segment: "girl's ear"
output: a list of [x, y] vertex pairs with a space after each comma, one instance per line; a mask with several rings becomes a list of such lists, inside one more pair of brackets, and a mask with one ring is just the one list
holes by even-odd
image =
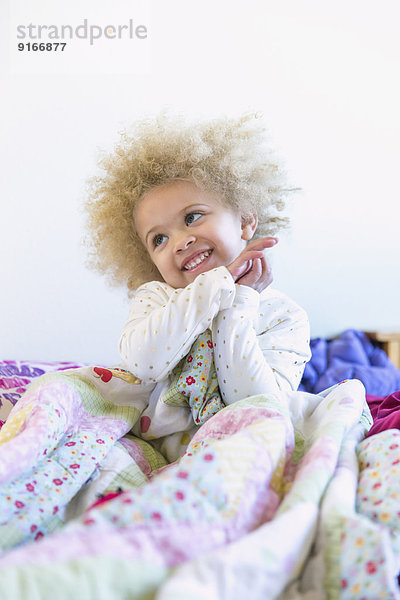
[[250, 214], [242, 216], [242, 233], [241, 238], [247, 241], [251, 240], [257, 227], [258, 223], [258, 218], [256, 214], [250, 212]]

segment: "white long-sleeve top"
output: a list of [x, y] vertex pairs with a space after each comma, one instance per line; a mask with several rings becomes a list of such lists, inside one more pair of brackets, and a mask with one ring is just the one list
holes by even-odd
[[[154, 439], [185, 432], [194, 432], [190, 409], [163, 404], [162, 398], [169, 386], [169, 375], [178, 362], [187, 354], [200, 333], [210, 328], [214, 347], [214, 359], [222, 398], [226, 405], [255, 394], [297, 390], [305, 364], [310, 359], [309, 326], [306, 312], [282, 293], [270, 287], [259, 293], [249, 287], [236, 284], [225, 266], [200, 274], [187, 288], [175, 289], [163, 282], [150, 282], [139, 287], [132, 300], [129, 317], [123, 329], [119, 344], [120, 355], [127, 369], [142, 380], [143, 384], [154, 384], [145, 413], [145, 433], [138, 424], [136, 433], [145, 439]], [[169, 460], [177, 458], [166, 456]]]

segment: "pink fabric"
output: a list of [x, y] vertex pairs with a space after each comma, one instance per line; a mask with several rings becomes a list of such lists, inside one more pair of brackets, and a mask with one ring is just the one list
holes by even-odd
[[367, 394], [366, 397], [374, 422], [374, 424], [367, 435], [370, 436], [389, 429], [400, 429], [400, 391], [397, 391], [385, 397], [384, 397]]

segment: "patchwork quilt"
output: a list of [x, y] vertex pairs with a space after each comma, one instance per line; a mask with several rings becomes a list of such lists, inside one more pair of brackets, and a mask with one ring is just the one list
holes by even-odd
[[83, 367], [41, 376], [15, 404], [0, 433], [0, 598], [28, 600], [81, 599], [238, 600], [243, 598], [293, 600], [316, 600], [326, 598], [400, 599], [397, 577], [400, 557], [399, 497], [400, 491], [400, 432], [394, 428], [365, 439], [372, 422], [362, 383], [349, 379], [317, 394], [298, 392], [252, 396], [219, 411], [200, 427], [181, 459], [169, 466], [156, 448], [129, 433], [140, 415], [140, 408], [131, 406], [130, 395], [136, 379], [120, 369], [109, 370], [111, 377], [102, 377], [101, 367]]

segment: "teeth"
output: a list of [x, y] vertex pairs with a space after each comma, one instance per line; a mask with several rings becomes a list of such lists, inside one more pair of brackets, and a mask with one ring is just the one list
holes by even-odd
[[202, 262], [211, 254], [211, 250], [208, 250], [200, 255], [200, 256], [193, 260], [184, 267], [184, 270], [190, 270], [192, 269]]

